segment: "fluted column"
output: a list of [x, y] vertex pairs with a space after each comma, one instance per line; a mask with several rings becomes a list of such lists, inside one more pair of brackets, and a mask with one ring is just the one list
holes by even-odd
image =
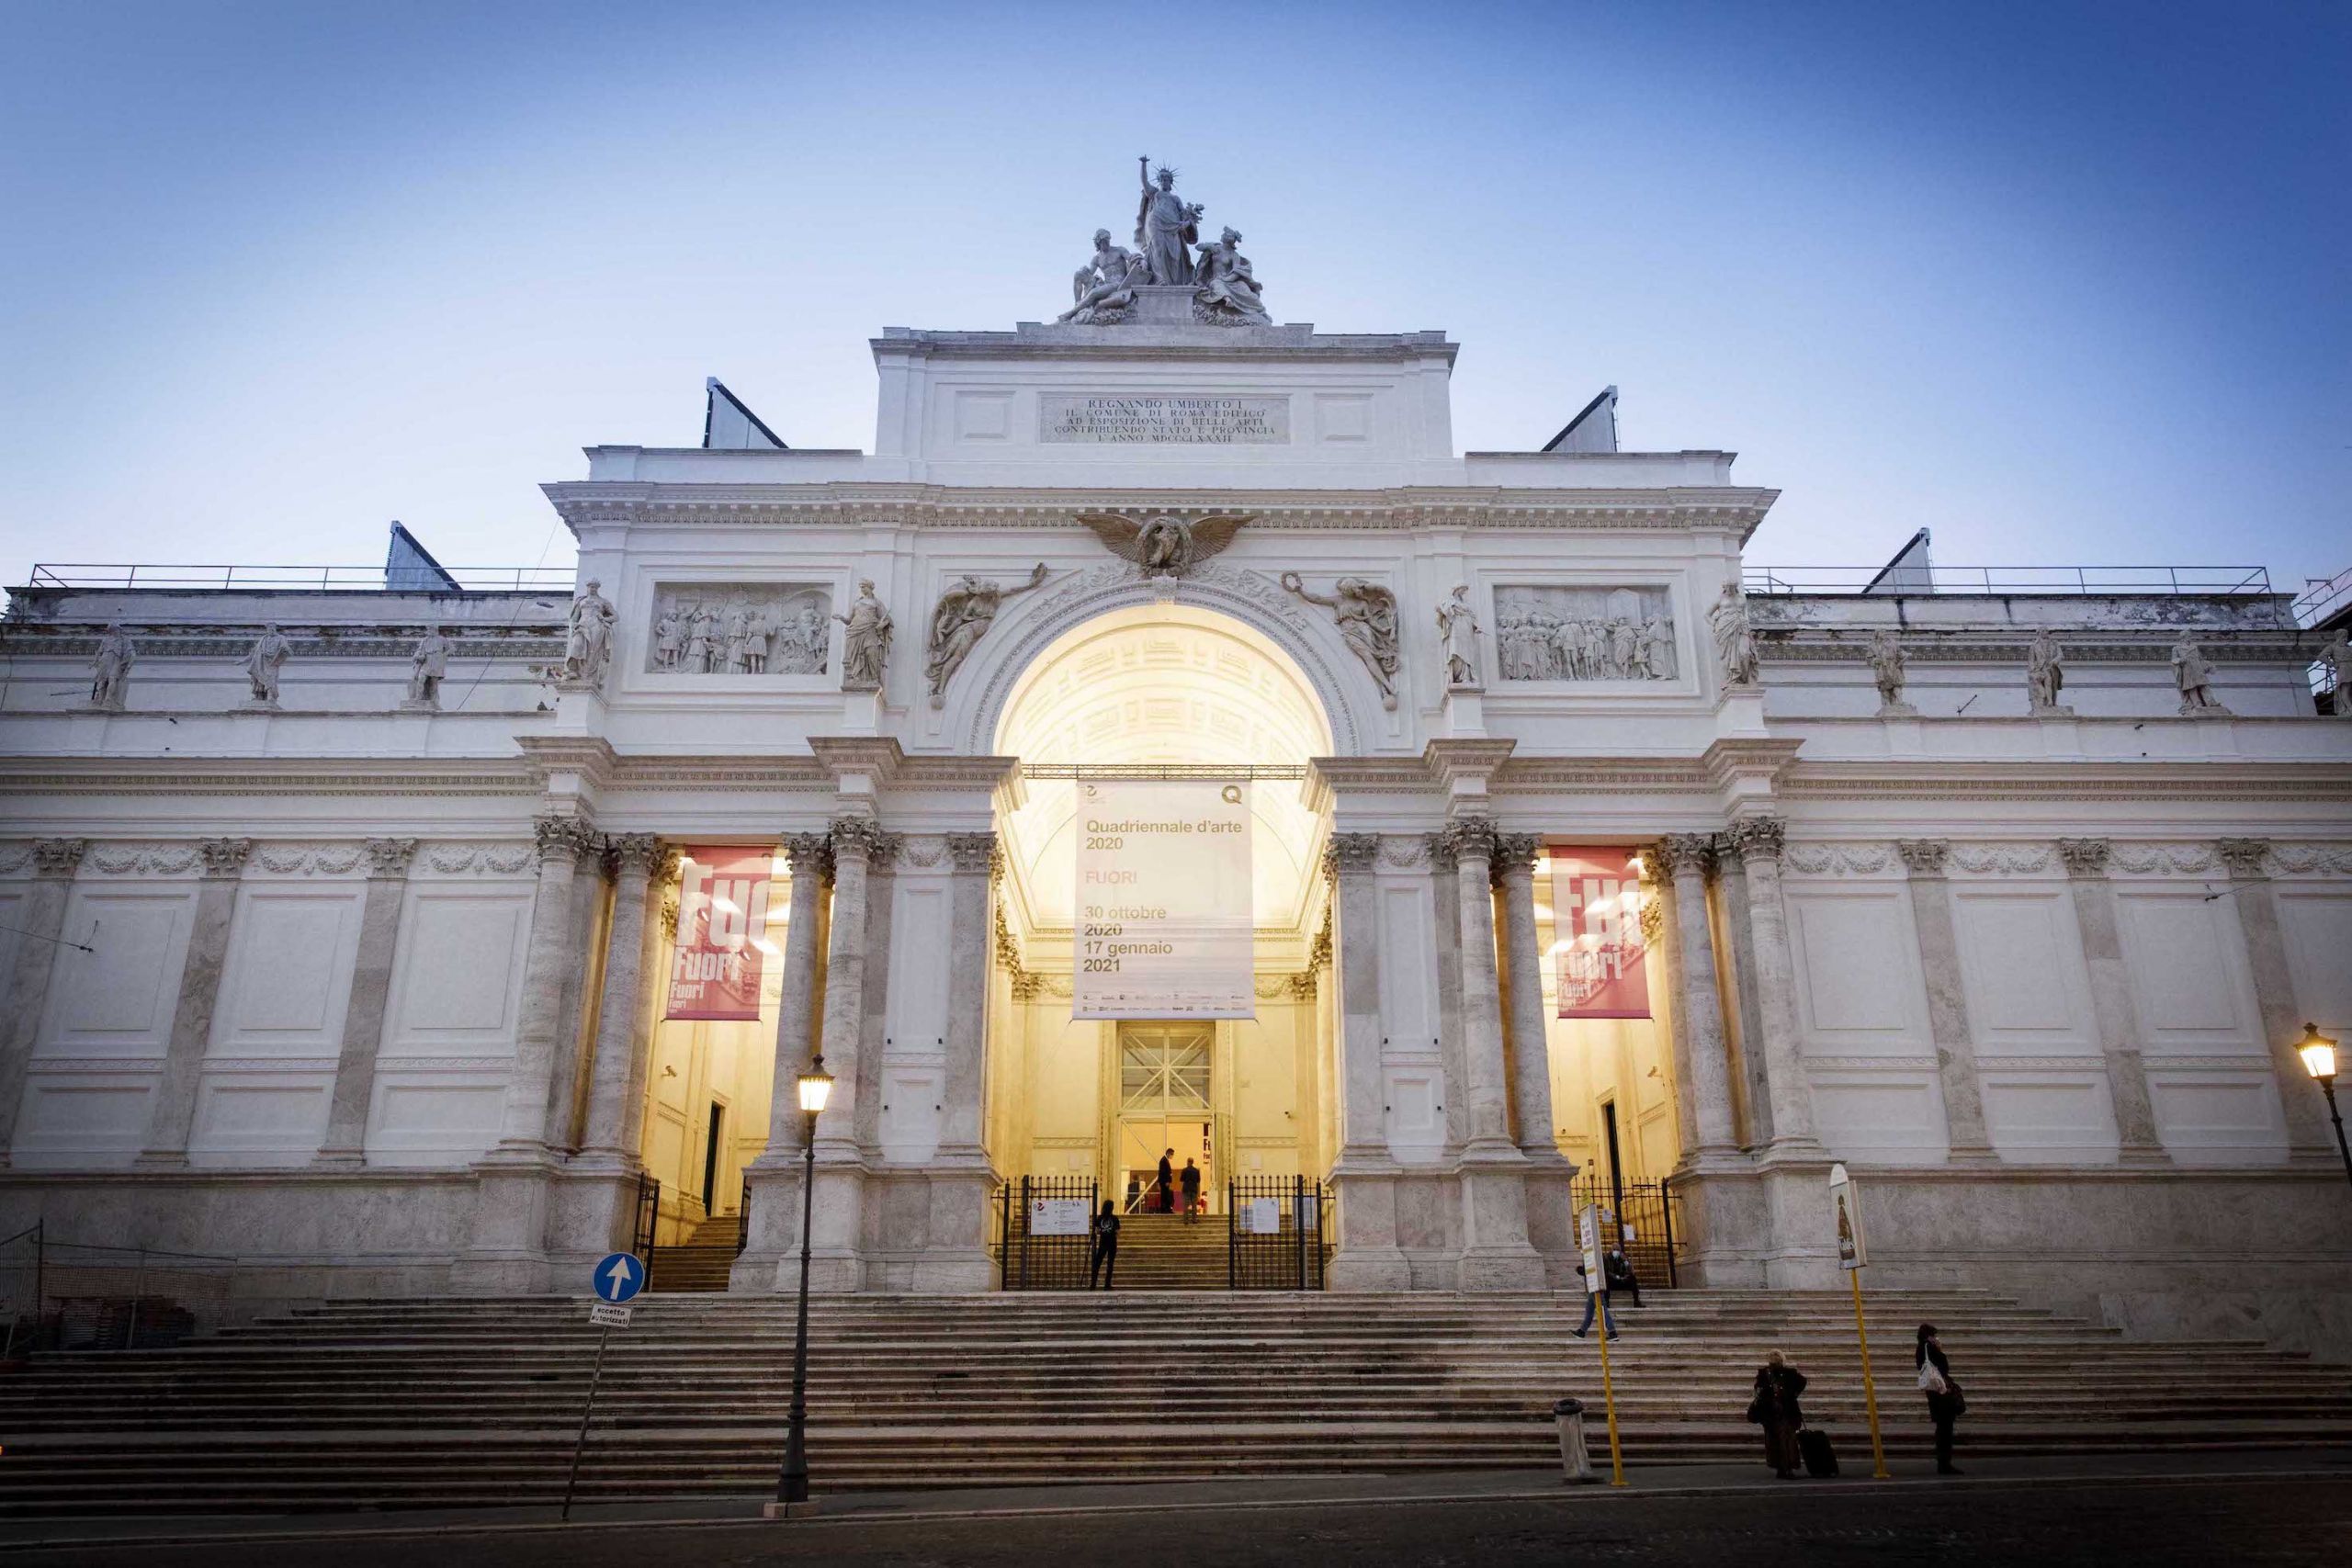
[[1728, 980], [1734, 1011], [1726, 1016], [1727, 1026], [1736, 1021], [1740, 1071], [1746, 1108], [1745, 1145], [1758, 1148], [1769, 1145], [1773, 1134], [1763, 1043], [1763, 1028], [1751, 939], [1750, 892], [1744, 866], [1727, 832], [1713, 835], [1715, 887], [1720, 902], [1724, 940], [1717, 953], [1719, 973]]
[[551, 1077], [556, 1059], [566, 975], [578, 962], [570, 942], [571, 902], [581, 858], [599, 849], [597, 837], [583, 821], [551, 813], [534, 820], [538, 868], [515, 1034], [514, 1064], [504, 1100], [499, 1144], [488, 1157], [508, 1161], [542, 1159], [547, 1154]]
[[1687, 1087], [1692, 1145], [1686, 1149], [1685, 1163], [1737, 1155], [1731, 1089], [1728, 1048], [1708, 911], [1706, 874], [1714, 855], [1711, 834], [1676, 834], [1662, 838], [1655, 852], [1657, 861], [1670, 879], [1679, 986], [1674, 998], [1679, 1027], [1673, 1032], [1678, 1081]]
[[1542, 953], [1535, 918], [1533, 890], [1535, 862], [1543, 848], [1539, 835], [1508, 834], [1498, 837], [1492, 867], [1502, 896], [1512, 1112], [1517, 1145], [1532, 1158], [1561, 1160], [1554, 1131], [1547, 1021], [1542, 989]]
[[815, 1131], [818, 1188], [812, 1230], [812, 1289], [836, 1292], [857, 1291], [864, 1283], [861, 1250], [864, 1163], [857, 1137], [861, 1101], [860, 1057], [865, 1027], [870, 877], [875, 861], [890, 852], [895, 840], [874, 822], [858, 817], [835, 819], [830, 832], [834, 874], [820, 1039], [825, 1066], [834, 1083]]
[[1800, 1040], [1792, 960], [1782, 897], [1780, 869], [1786, 825], [1778, 818], [1754, 817], [1733, 823], [1728, 833], [1748, 881], [1749, 946], [1753, 957], [1773, 1134], [1770, 1147], [1775, 1153], [1818, 1156], [1821, 1151], [1815, 1131], [1810, 1090]]
[[2090, 985], [2094, 1010], [2119, 1134], [2119, 1160], [2122, 1164], [2153, 1165], [2170, 1163], [2155, 1124], [2140, 1041], [2140, 1023], [2120, 943], [2114, 889], [2107, 875], [2111, 844], [2105, 839], [2064, 839], [2056, 846], [2067, 874]]
[[1394, 1179], [1396, 1167], [1388, 1147], [1385, 1115], [1384, 1037], [1380, 1006], [1378, 908], [1374, 873], [1378, 849], [1378, 836], [1368, 833], [1335, 833], [1324, 855], [1324, 873], [1335, 885], [1340, 1014], [1339, 1075], [1341, 1087], [1341, 1145], [1331, 1173], [1338, 1201], [1337, 1249], [1330, 1267], [1329, 1281], [1336, 1290], [1388, 1291], [1410, 1288], [1409, 1266], [1398, 1247]]
[[2301, 1013], [2298, 1010], [2276, 897], [2266, 870], [2270, 842], [2265, 839], [2230, 838], [2216, 840], [2216, 849], [2226, 866], [2245, 940], [2262, 1026], [2274, 1067], [2291, 1151], [2298, 1155], [2324, 1156], [2334, 1142], [2321, 1096], [2316, 1094], [2293, 1044], [2301, 1036]]
[[649, 959], [655, 926], [651, 905], [679, 853], [652, 833], [622, 834], [612, 840], [616, 860], [614, 908], [608, 930], [595, 1041], [591, 1062], [587, 1113], [578, 1163], [628, 1170], [640, 1164], [640, 1151], [630, 1135], [632, 1093], [641, 1097], [645, 1075], [644, 1058], [650, 1047], [646, 987], [654, 979]]
[[782, 838], [790, 877], [784, 966], [774, 1048], [769, 1141], [747, 1171], [751, 1201], [746, 1244], [730, 1274], [729, 1291], [766, 1292], [785, 1287], [777, 1268], [798, 1246], [806, 1116], [797, 1104], [797, 1080], [817, 1048], [816, 1033], [827, 983], [820, 965], [833, 864], [830, 839], [825, 833], [797, 833]]
[[948, 1158], [983, 1159], [981, 1133], [988, 970], [993, 935], [989, 919], [989, 895], [1000, 855], [994, 832], [947, 834], [947, 847], [953, 865], [950, 888], [950, 945], [947, 956], [949, 1004], [945, 1037], [944, 1104], [940, 1154]]
[[203, 870], [161, 1080], [153, 1101], [146, 1143], [133, 1164], [142, 1168], [181, 1168], [187, 1165], [187, 1150], [194, 1118], [203, 1061], [208, 1050], [231, 933], [239, 881], [253, 841], [247, 839], [214, 839], [201, 841]]
[[1895, 847], [1906, 869], [1908, 896], [1917, 941], [1947, 1125], [1951, 1162], [1983, 1163], [1996, 1159], [1987, 1132], [1972, 1027], [1969, 1018], [1946, 867], [1951, 845], [1942, 840], [1900, 840]]
[[1526, 1191], [1527, 1164], [1508, 1133], [1510, 1081], [1504, 1055], [1498, 976], [1495, 946], [1492, 863], [1497, 836], [1490, 820], [1469, 817], [1450, 825], [1446, 835], [1459, 865], [1456, 878], [1465, 1088], [1469, 1093], [1468, 1136], [1457, 1168], [1462, 1190], [1463, 1251], [1457, 1277], [1460, 1290], [1498, 1291], [1541, 1289], [1545, 1281], [1542, 1262], [1528, 1238]]
[[75, 874], [88, 845], [81, 839], [38, 840], [33, 846], [35, 875], [16, 919], [21, 930], [14, 963], [0, 991], [0, 1168], [7, 1165], [28, 1077], [29, 1060], [63, 939], [63, 922]]
[[365, 1144], [400, 923], [410, 866], [419, 841], [413, 839], [370, 839], [364, 845], [371, 866], [364, 895], [358, 944], [331, 1096], [328, 1125], [312, 1164], [322, 1168], [358, 1168], [365, 1167]]

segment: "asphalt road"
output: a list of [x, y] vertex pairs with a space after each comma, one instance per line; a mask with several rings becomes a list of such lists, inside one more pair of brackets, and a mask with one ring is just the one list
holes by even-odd
[[2079, 1563], [2250, 1568], [2352, 1563], [2352, 1480], [2254, 1480], [2190, 1476], [2172, 1480], [2020, 1485], [1992, 1482], [1870, 1487], [1806, 1485], [1679, 1498], [1581, 1492], [1556, 1501], [1362, 1502], [985, 1518], [851, 1519], [779, 1524], [629, 1525], [490, 1535], [449, 1533], [423, 1538], [135, 1546], [0, 1552], [0, 1564], [199, 1568], [396, 1568], [517, 1565], [521, 1568], [711, 1568], [818, 1562], [875, 1568], [1113, 1563], [1124, 1568], [1237, 1568], [1240, 1565], [1331, 1562], [1497, 1568], [1504, 1564], [1739, 1564], [1741, 1568], [1818, 1568], [1964, 1563], [1973, 1568]]

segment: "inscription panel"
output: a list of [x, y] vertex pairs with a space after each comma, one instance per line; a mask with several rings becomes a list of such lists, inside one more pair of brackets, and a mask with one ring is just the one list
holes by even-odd
[[1291, 440], [1289, 399], [1279, 396], [1228, 396], [1178, 394], [1044, 394], [1040, 399], [1043, 442], [1049, 444], [1281, 445]]

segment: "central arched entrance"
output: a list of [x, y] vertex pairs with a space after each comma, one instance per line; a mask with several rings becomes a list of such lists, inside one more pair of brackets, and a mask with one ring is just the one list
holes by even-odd
[[[1326, 707], [1301, 665], [1265, 634], [1233, 616], [1197, 605], [1151, 603], [1108, 610], [1050, 638], [1009, 685], [990, 748], [1023, 764], [996, 823], [1006, 865], [999, 899], [999, 987], [989, 1029], [990, 1152], [1006, 1176], [1094, 1179], [1101, 1194], [1134, 1213], [1149, 1207], [1159, 1158], [1199, 1167], [1204, 1211], [1221, 1214], [1231, 1179], [1322, 1178], [1336, 1149], [1335, 1017], [1329, 975], [1330, 902], [1318, 868], [1330, 824], [1306, 798], [1306, 762], [1337, 750]], [[1253, 1019], [1098, 1021], [1073, 1017], [1079, 778], [1154, 771], [1239, 776], [1249, 795], [1252, 851], [1250, 908]]]

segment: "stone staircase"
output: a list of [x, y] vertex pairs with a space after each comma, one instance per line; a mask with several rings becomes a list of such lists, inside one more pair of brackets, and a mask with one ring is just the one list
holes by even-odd
[[739, 1253], [743, 1221], [740, 1213], [707, 1217], [699, 1223], [681, 1245], [655, 1247], [649, 1261], [647, 1291], [658, 1292], [723, 1292], [729, 1288], [731, 1268]]
[[[1564, 1393], [1599, 1400], [1598, 1347], [1569, 1337], [1580, 1303], [1573, 1295], [1121, 1292], [820, 1299], [812, 1307], [810, 1462], [820, 1491], [1551, 1465], [1556, 1460], [1548, 1404]], [[44, 1355], [0, 1381], [0, 1513], [272, 1511], [540, 1502], [560, 1495], [596, 1338], [581, 1300], [555, 1298], [338, 1302], [160, 1351]], [[1871, 1302], [1881, 1398], [1891, 1448], [1916, 1455], [1930, 1438], [1908, 1358], [1912, 1325], [1938, 1322], [1970, 1395], [1964, 1454], [2278, 1447], [2352, 1443], [2352, 1371], [2242, 1341], [2145, 1344], [1978, 1292], [1886, 1292]], [[632, 1326], [613, 1333], [581, 1484], [585, 1497], [756, 1495], [772, 1483], [788, 1396], [794, 1304], [787, 1297], [641, 1296]], [[1850, 1304], [1842, 1294], [1686, 1290], [1627, 1311], [1611, 1356], [1627, 1458], [1646, 1462], [1755, 1457], [1757, 1435], [1742, 1417], [1754, 1367], [1779, 1347], [1814, 1380], [1806, 1407], [1852, 1466], [1868, 1462]]]
[[1188, 1224], [1181, 1214], [1135, 1213], [1123, 1218], [1114, 1286], [1116, 1291], [1226, 1291], [1228, 1278], [1227, 1217], [1207, 1213]]

